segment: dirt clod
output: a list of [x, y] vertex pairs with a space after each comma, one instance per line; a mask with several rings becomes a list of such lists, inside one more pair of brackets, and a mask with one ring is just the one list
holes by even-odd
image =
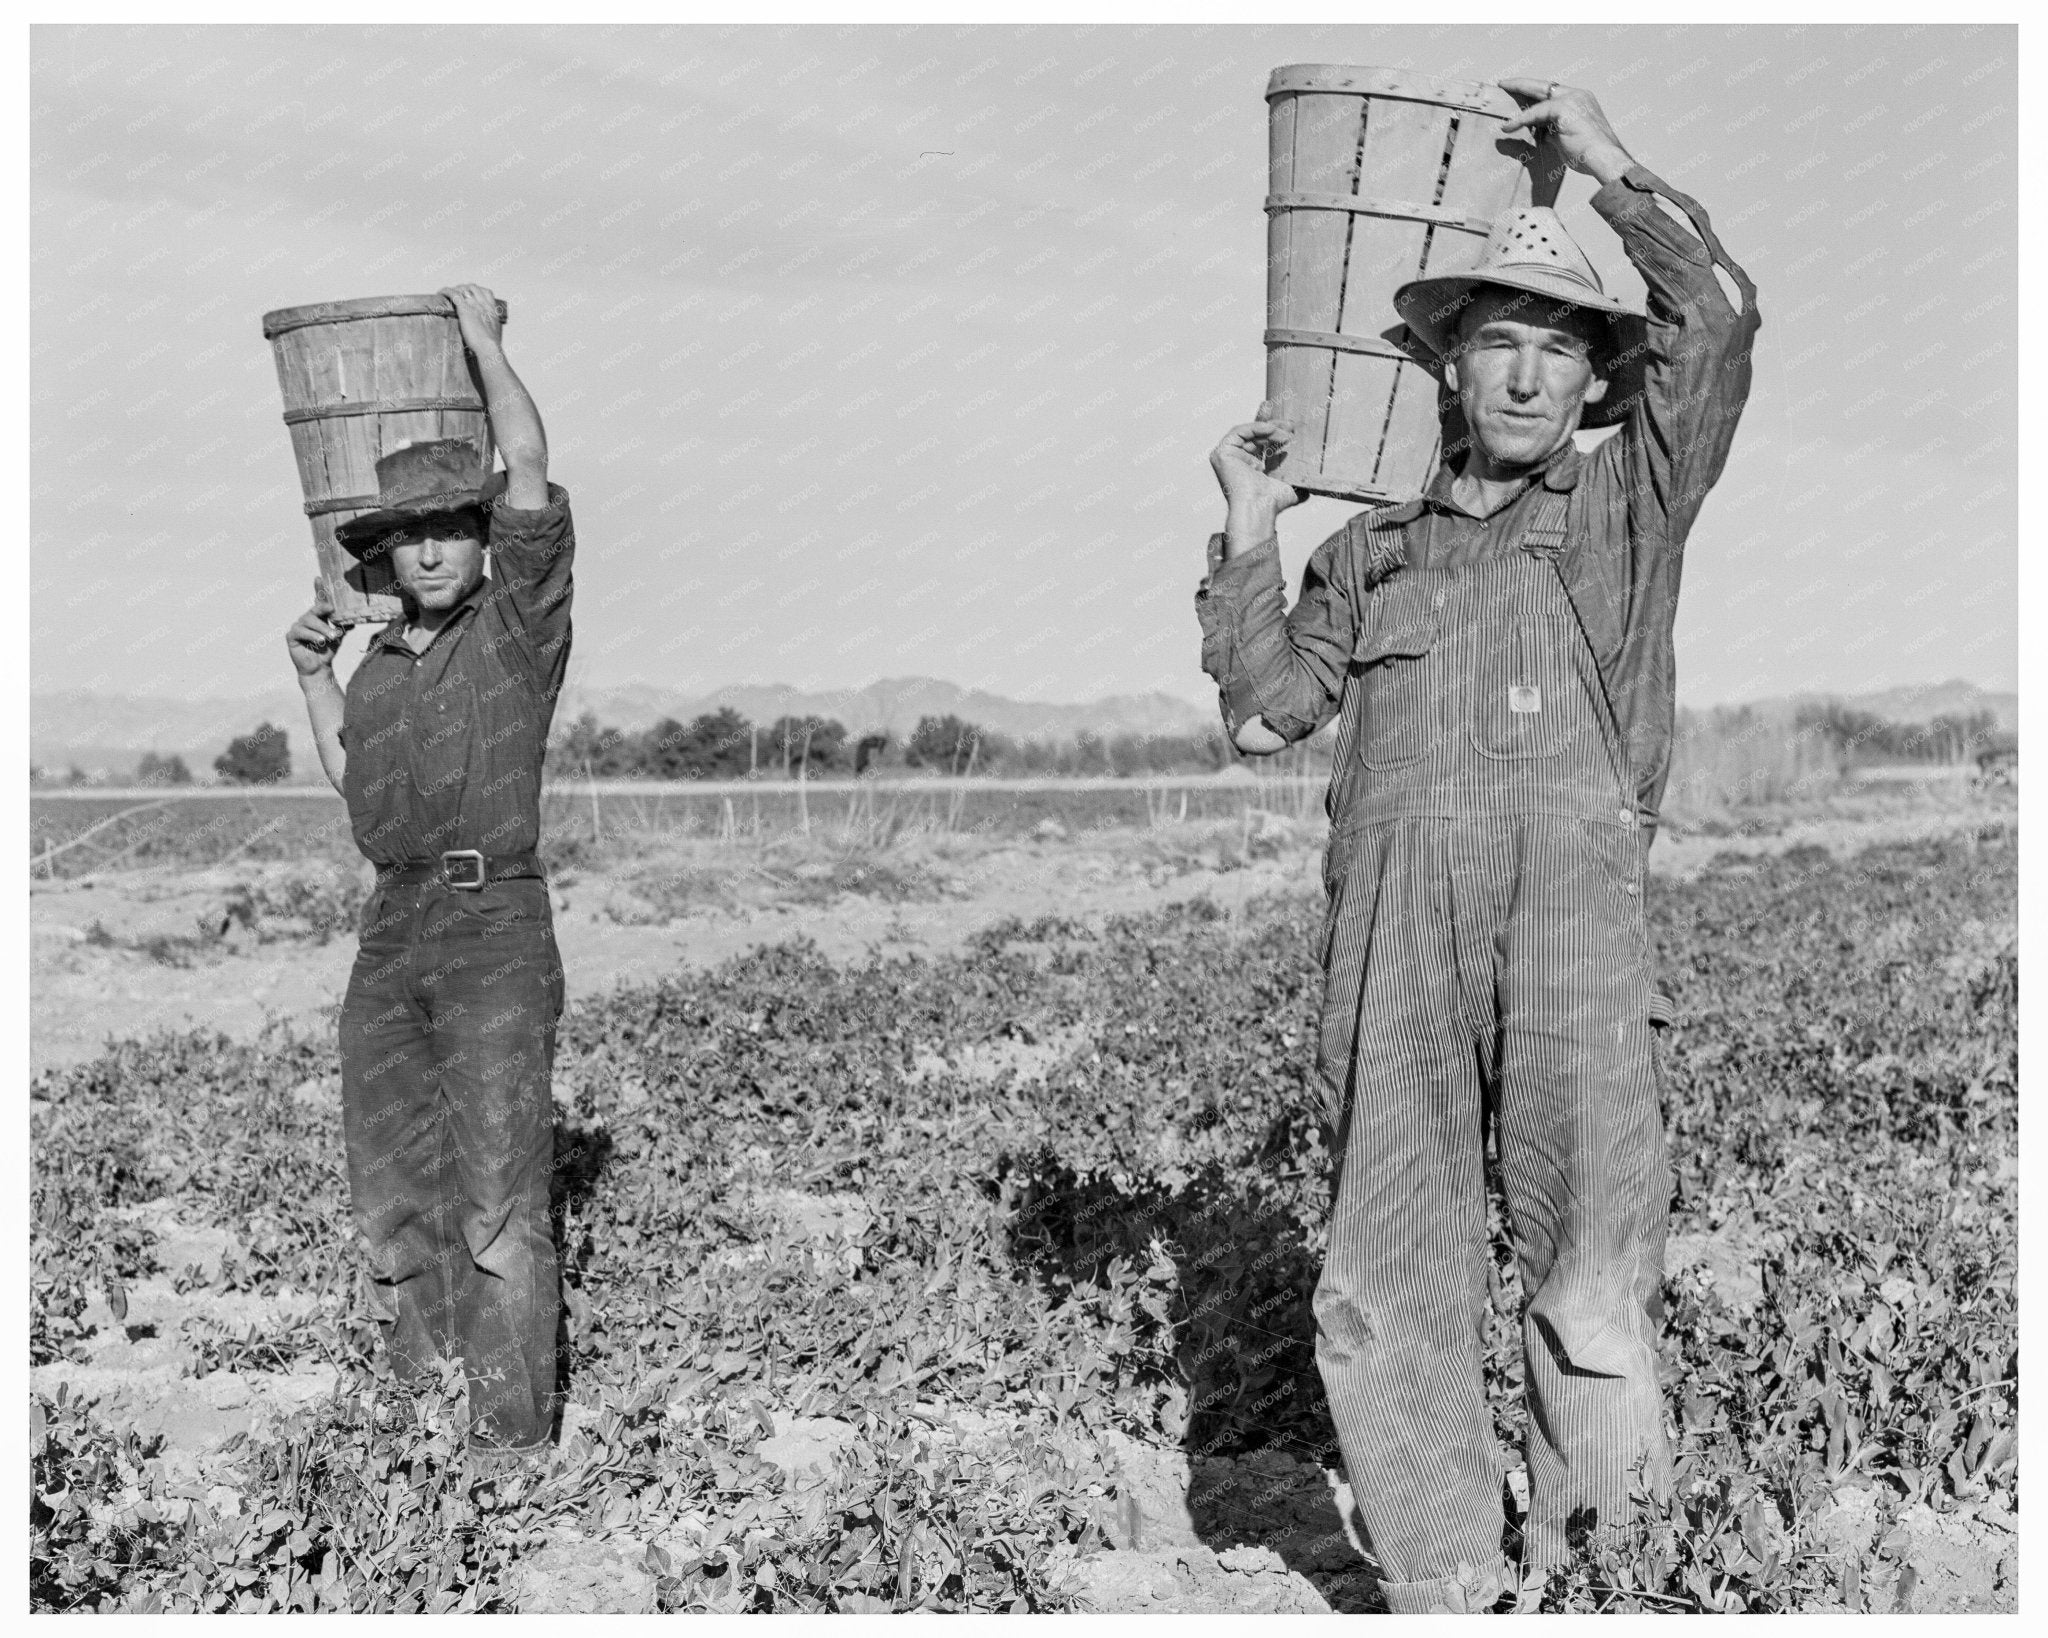
[[509, 1603], [520, 1613], [575, 1614], [649, 1614], [655, 1612], [657, 1584], [642, 1562], [645, 1550], [634, 1543], [617, 1540], [591, 1540], [569, 1534], [522, 1558], [512, 1569], [503, 1590]]
[[842, 1453], [855, 1436], [855, 1429], [846, 1422], [830, 1418], [794, 1418], [778, 1423], [777, 1433], [761, 1441], [755, 1454], [783, 1470], [792, 1485], [803, 1489], [823, 1483], [832, 1477]]

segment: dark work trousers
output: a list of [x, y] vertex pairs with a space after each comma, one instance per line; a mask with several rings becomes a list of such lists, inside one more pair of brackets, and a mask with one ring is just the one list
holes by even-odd
[[559, 1286], [549, 1207], [552, 1146], [551, 1067], [564, 986], [545, 882], [514, 878], [468, 892], [438, 884], [379, 886], [369, 905], [340, 1020], [344, 1123], [354, 1219], [367, 1244], [372, 1301], [396, 1372], [410, 1380], [437, 1356], [460, 1357], [470, 1380], [471, 1443], [480, 1449], [526, 1451], [547, 1444], [555, 1407]]
[[1460, 569], [1399, 571], [1379, 589], [1355, 657], [1339, 748], [1343, 793], [1326, 866], [1325, 998], [1318, 1062], [1341, 1152], [1326, 1262], [1315, 1296], [1319, 1359], [1348, 1473], [1395, 1611], [1483, 1609], [1513, 1584], [1502, 1554], [1502, 1468], [1481, 1377], [1489, 1284], [1485, 1149], [1491, 1129], [1527, 1303], [1522, 1325], [1529, 1410], [1527, 1565], [1561, 1563], [1568, 1517], [1611, 1526], [1632, 1515], [1631, 1484], [1668, 1490], [1670, 1466], [1656, 1373], [1654, 1324], [1669, 1192], [1650, 1021], [1650, 957], [1642, 894], [1646, 848], [1593, 660], [1550, 561], [1518, 547]]

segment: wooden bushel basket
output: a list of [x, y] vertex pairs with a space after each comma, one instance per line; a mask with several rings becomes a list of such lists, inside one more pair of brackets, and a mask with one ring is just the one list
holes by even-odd
[[485, 472], [493, 467], [493, 442], [479, 382], [468, 362], [452, 302], [439, 294], [358, 299], [278, 310], [263, 315], [263, 335], [271, 341], [308, 518], [312, 525], [319, 572], [334, 606], [330, 619], [341, 626], [388, 620], [404, 613], [387, 556], [361, 561], [336, 542], [338, 525], [377, 507], [376, 461], [383, 455], [420, 441], [464, 437], [477, 444]]
[[1428, 352], [1410, 340], [1391, 303], [1396, 287], [1415, 277], [1459, 271], [1476, 264], [1496, 216], [1521, 204], [1552, 202], [1557, 183], [1539, 189], [1531, 172], [1532, 145], [1499, 133], [1520, 106], [1500, 88], [1485, 83], [1436, 80], [1397, 69], [1295, 64], [1274, 70], [1268, 88], [1270, 139], [1267, 395], [1295, 435], [1275, 475], [1309, 493], [1376, 504], [1407, 499], [1423, 490], [1443, 440], [1463, 438], [1462, 418], [1448, 398], [1440, 418], [1438, 373]]

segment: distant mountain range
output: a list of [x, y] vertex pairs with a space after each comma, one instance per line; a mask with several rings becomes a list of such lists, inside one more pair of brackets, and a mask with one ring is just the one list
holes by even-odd
[[[682, 721], [726, 705], [763, 726], [780, 716], [813, 714], [842, 721], [854, 735], [879, 730], [905, 736], [922, 716], [952, 714], [1016, 738], [1070, 739], [1079, 732], [1169, 734], [1207, 731], [1219, 723], [1215, 710], [1162, 692], [1111, 696], [1075, 705], [1020, 701], [930, 678], [883, 679], [858, 690], [809, 692], [778, 685], [741, 685], [695, 694], [648, 684], [566, 689], [556, 720], [558, 729], [587, 711], [603, 724], [635, 731], [667, 716]], [[193, 700], [57, 690], [31, 695], [31, 761], [60, 772], [72, 765], [125, 778], [145, 751], [181, 755], [197, 779], [211, 779], [212, 764], [230, 739], [268, 721], [287, 730], [295, 781], [319, 778], [299, 691], [287, 686], [253, 696]], [[1926, 721], [1938, 715], [1990, 710], [2002, 729], [2017, 729], [2017, 696], [1956, 680], [1835, 698], [1895, 721]], [[1760, 704], [1795, 704], [1828, 696], [1804, 695]]]
[[[1843, 698], [1843, 703], [1895, 722], [1926, 722], [1943, 715], [1965, 717], [1977, 711], [1990, 710], [1999, 729], [2010, 732], [2018, 729], [2018, 694], [1986, 691], [1960, 679], [1945, 682], [1901, 687]], [[1794, 704], [1830, 697], [1823, 695], [1795, 696]]]

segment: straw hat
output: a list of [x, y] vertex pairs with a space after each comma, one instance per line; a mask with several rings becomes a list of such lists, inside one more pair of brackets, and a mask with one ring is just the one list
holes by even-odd
[[506, 486], [504, 473], [485, 477], [478, 447], [468, 439], [443, 439], [414, 443], [380, 457], [376, 464], [379, 509], [354, 517], [336, 527], [337, 542], [358, 555], [368, 554], [393, 530], [425, 518], [480, 510]]
[[1506, 288], [1546, 299], [1530, 308], [1536, 318], [1551, 304], [1568, 304], [1598, 316], [1610, 333], [1611, 345], [1596, 357], [1596, 368], [1612, 382], [1603, 402], [1586, 405], [1581, 425], [1598, 426], [1621, 420], [1641, 384], [1641, 360], [1647, 332], [1644, 317], [1606, 293], [1595, 270], [1550, 206], [1519, 206], [1496, 224], [1476, 265], [1463, 271], [1409, 281], [1395, 290], [1392, 300], [1413, 338], [1441, 363], [1455, 347], [1459, 315], [1482, 287]]

